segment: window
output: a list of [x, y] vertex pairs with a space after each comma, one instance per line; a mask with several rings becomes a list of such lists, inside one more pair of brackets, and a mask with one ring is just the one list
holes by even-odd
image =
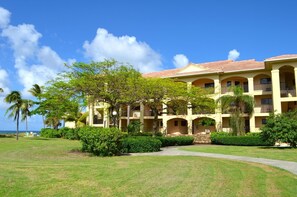
[[272, 105], [272, 98], [262, 98], [261, 100], [261, 104], [264, 105]]
[[271, 78], [261, 78], [260, 80], [260, 84], [271, 84]]
[[265, 118], [263, 120], [262, 118], [262, 123], [264, 126], [267, 122], [267, 119]]
[[205, 88], [214, 88], [214, 83], [205, 83]]
[[159, 124], [160, 127], [163, 127], [163, 121], [160, 121]]
[[187, 121], [183, 120], [181, 122], [181, 126], [187, 126]]
[[227, 81], [227, 87], [230, 87], [232, 85], [231, 82], [232, 81]]
[[240, 82], [239, 81], [235, 81], [235, 86], [239, 86], [240, 84]]
[[174, 121], [174, 126], [178, 126], [178, 121]]

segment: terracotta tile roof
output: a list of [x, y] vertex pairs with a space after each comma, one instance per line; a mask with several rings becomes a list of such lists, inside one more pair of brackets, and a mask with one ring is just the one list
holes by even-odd
[[266, 59], [265, 61], [272, 61], [276, 60], [291, 59], [297, 59], [297, 54], [287, 54], [278, 56], [271, 57]]
[[145, 73], [141, 76], [146, 77], [166, 77], [174, 75], [182, 69], [180, 68], [176, 69], [173, 69], [160, 71], [158, 72]]
[[[151, 73], [143, 74], [144, 77], [176, 77], [180, 76], [197, 75], [214, 73], [235, 72], [241, 71], [256, 70], [260, 70], [265, 68], [264, 63], [265, 62], [258, 62], [254, 60], [235, 61], [231, 60], [222, 60], [224, 61], [219, 61], [203, 63], [195, 64], [190, 64], [185, 67], [177, 69], [167, 70], [156, 72]], [[192, 67], [192, 71], [187, 71], [188, 67]], [[197, 69], [196, 71], [194, 70]]]

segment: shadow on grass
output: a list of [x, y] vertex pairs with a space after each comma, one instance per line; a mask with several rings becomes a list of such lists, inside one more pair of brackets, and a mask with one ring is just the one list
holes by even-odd
[[276, 149], [295, 149], [293, 147], [283, 146], [284, 147], [276, 146], [264, 146], [262, 147], [258, 147], [261, 149], [273, 149], [271, 150]]
[[49, 140], [49, 138], [37, 137], [26, 137], [26, 139], [31, 140]]
[[0, 134], [0, 138], [11, 138], [16, 137], [14, 135], [4, 134]]

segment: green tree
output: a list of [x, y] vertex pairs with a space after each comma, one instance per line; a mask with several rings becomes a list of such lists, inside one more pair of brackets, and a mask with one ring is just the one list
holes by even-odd
[[54, 128], [54, 129], [58, 129], [60, 125], [60, 120], [64, 120], [66, 116], [70, 116], [71, 115], [75, 116], [77, 115], [78, 103], [74, 98], [73, 100], [65, 90], [64, 92], [62, 87], [67, 86], [67, 83], [60, 81], [58, 82], [54, 81], [49, 84], [50, 85], [45, 88], [44, 88], [43, 92], [39, 95], [40, 99], [39, 106], [38, 104], [37, 108], [32, 111], [32, 114], [37, 114], [44, 115], [45, 119], [45, 124]]
[[233, 94], [234, 95], [225, 95], [219, 98], [217, 102], [220, 102], [222, 110], [222, 113], [231, 113], [230, 121], [230, 125], [232, 129], [233, 134], [236, 135], [242, 135], [245, 133], [244, 128], [244, 118], [243, 116], [246, 112], [246, 114], [250, 115], [253, 113], [254, 105], [254, 100], [252, 96], [246, 95], [243, 94], [243, 90], [242, 88], [238, 86], [234, 86], [233, 88], [232, 86]]
[[[109, 112], [110, 116], [113, 120], [115, 126], [118, 126], [119, 116], [119, 110], [122, 105], [130, 104], [134, 103], [139, 100], [139, 95], [137, 90], [139, 83], [137, 83], [139, 79], [142, 75], [131, 66], [119, 63], [114, 60], [106, 60], [102, 62], [93, 62], [89, 64], [81, 63], [76, 63], [67, 66], [68, 70], [60, 75], [59, 81], [67, 81], [68, 85], [64, 87], [64, 91], [69, 93], [73, 97], [83, 99], [87, 98], [88, 107], [91, 109], [92, 105], [95, 101], [108, 103], [110, 107], [109, 108]], [[117, 112], [115, 116], [112, 115], [114, 111]]]
[[297, 143], [297, 111], [291, 111], [293, 112], [289, 112], [280, 114], [270, 114], [265, 125], [261, 128], [262, 132], [261, 131], [260, 135], [263, 141], [266, 141], [272, 144], [274, 144], [277, 142], [289, 143], [291, 147], [295, 147], [296, 149]]
[[0, 88], [0, 93], [4, 92], [3, 88]]
[[14, 121], [16, 121], [16, 138], [18, 141], [19, 129], [19, 122], [21, 110], [23, 102], [20, 92], [16, 91], [12, 91], [11, 93], [6, 96], [4, 100], [6, 100], [4, 101], [12, 105], [7, 109], [6, 114], [8, 114], [8, 117], [13, 118]]
[[[34, 84], [33, 86], [29, 91], [31, 94], [32, 95], [37, 98], [38, 102], [35, 102], [35, 104], [39, 104], [41, 100], [42, 89], [43, 88], [38, 85], [38, 84]], [[44, 114], [41, 114], [43, 122], [43, 126], [45, 129], [45, 125]]]
[[26, 123], [26, 130], [28, 133], [28, 117], [32, 116], [31, 115], [31, 113], [30, 108], [33, 107], [34, 103], [33, 101], [28, 99], [23, 99], [25, 100], [22, 100], [21, 112], [22, 116], [21, 121], [25, 121]]

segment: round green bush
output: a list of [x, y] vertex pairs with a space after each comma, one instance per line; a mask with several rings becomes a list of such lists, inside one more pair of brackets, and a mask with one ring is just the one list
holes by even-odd
[[42, 137], [49, 138], [60, 138], [62, 137], [61, 132], [62, 131], [50, 128], [42, 128], [40, 132], [40, 136]]
[[82, 143], [82, 149], [83, 151], [93, 153], [94, 155], [101, 156], [109, 156], [120, 155], [121, 153], [121, 140], [123, 136], [123, 134], [119, 129], [115, 128], [104, 128], [88, 127], [84, 127], [79, 130], [80, 140]]

